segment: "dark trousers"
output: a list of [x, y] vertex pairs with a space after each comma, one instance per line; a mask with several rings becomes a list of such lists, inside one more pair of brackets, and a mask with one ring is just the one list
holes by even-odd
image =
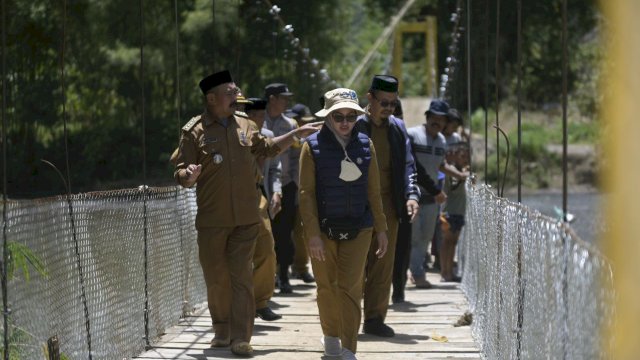
[[400, 223], [398, 229], [398, 233], [396, 245], [395, 257], [392, 282], [393, 286], [392, 298], [404, 298], [404, 290], [407, 280], [407, 272], [409, 265], [411, 250], [411, 234], [412, 224], [407, 219], [403, 219]]
[[297, 186], [293, 181], [282, 187], [282, 209], [272, 221], [272, 230], [275, 242], [276, 257], [280, 271], [280, 279], [288, 279], [288, 268], [293, 262], [295, 248], [292, 236], [292, 231], [294, 227], [296, 214], [295, 197], [296, 199]]

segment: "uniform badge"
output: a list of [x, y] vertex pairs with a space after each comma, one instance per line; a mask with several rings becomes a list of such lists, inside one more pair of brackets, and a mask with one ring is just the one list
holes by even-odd
[[356, 163], [359, 165], [361, 165], [363, 163], [363, 159], [359, 157], [356, 159]]
[[213, 156], [213, 160], [214, 164], [220, 164], [223, 160], [223, 156], [220, 154], [214, 154]]

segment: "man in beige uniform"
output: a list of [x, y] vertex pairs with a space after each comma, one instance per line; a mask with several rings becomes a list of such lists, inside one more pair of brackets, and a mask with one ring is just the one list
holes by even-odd
[[404, 122], [392, 115], [395, 108], [398, 104], [398, 79], [389, 75], [375, 75], [367, 96], [369, 103], [367, 114], [360, 116], [357, 123], [359, 130], [370, 137], [376, 150], [380, 176], [380, 189], [388, 230], [388, 251], [386, 256], [380, 259], [375, 256], [375, 247], [370, 248], [366, 269], [366, 277], [364, 287], [364, 318], [363, 331], [368, 334], [384, 337], [393, 337], [395, 333], [392, 328], [384, 323], [388, 308], [399, 221], [412, 221], [419, 209], [418, 203], [419, 191], [415, 183], [416, 171]]
[[[256, 316], [266, 321], [272, 321], [279, 320], [282, 316], [273, 312], [268, 303], [272, 296], [275, 288], [274, 277], [276, 270], [276, 260], [275, 245], [271, 227], [271, 218], [280, 211], [281, 201], [281, 173], [282, 169], [279, 157], [267, 158], [261, 157], [257, 158], [257, 182], [259, 186], [258, 190], [260, 197], [260, 212], [262, 220], [253, 258], [253, 269], [254, 291], [256, 307]], [[266, 101], [260, 98], [249, 98], [250, 104], [246, 104], [245, 111], [249, 119], [255, 122], [261, 134], [268, 138], [274, 138], [273, 132], [263, 127]]]
[[253, 350], [250, 344], [254, 321], [255, 311], [252, 276], [252, 259], [260, 222], [259, 203], [255, 173], [257, 156], [274, 156], [292, 144], [295, 136], [306, 136], [318, 130], [316, 125], [301, 127], [272, 140], [267, 139], [255, 131], [256, 125], [252, 121], [234, 115], [238, 90], [229, 72], [225, 70], [209, 76], [200, 81], [199, 85], [205, 97], [206, 107], [202, 114], [193, 118], [183, 127], [174, 174], [176, 181], [185, 188], [198, 184], [196, 198], [198, 207], [195, 223], [198, 234], [199, 257], [207, 289], [207, 297], [215, 335], [211, 342], [213, 347], [225, 347], [231, 345], [231, 350], [234, 354], [244, 356], [251, 355]]

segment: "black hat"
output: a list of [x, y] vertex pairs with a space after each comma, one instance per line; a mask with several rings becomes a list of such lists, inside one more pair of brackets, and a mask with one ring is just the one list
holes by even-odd
[[217, 72], [206, 77], [199, 82], [199, 86], [202, 92], [206, 95], [209, 90], [216, 86], [221, 84], [234, 82], [229, 71], [224, 69], [223, 71]]
[[293, 118], [298, 118], [302, 121], [306, 122], [310, 121], [315, 120], [315, 118], [311, 113], [310, 109], [306, 106], [303, 104], [298, 103], [294, 105], [291, 109], [288, 109], [285, 113], [286, 116]]
[[398, 80], [396, 77], [389, 75], [375, 75], [372, 81], [370, 90], [378, 90], [386, 92], [398, 92]]
[[288, 96], [292, 96], [293, 94], [294, 93], [290, 92], [286, 84], [282, 83], [271, 83], [273, 84], [268, 84], [265, 88], [265, 99], [267, 99], [272, 95], [276, 96], [279, 95]]
[[251, 103], [246, 105], [245, 106], [245, 112], [248, 112], [254, 110], [262, 110], [266, 109], [267, 101], [261, 98], [248, 98], [247, 100], [251, 101]]
[[463, 119], [461, 115], [458, 111], [458, 110], [454, 108], [450, 108], [447, 115], [447, 121], [449, 122], [456, 121], [460, 123], [461, 124], [463, 124]]
[[431, 101], [429, 108], [425, 113], [426, 114], [438, 115], [443, 116], [447, 116], [447, 115], [449, 111], [449, 105], [446, 101], [438, 99], [435, 99]]

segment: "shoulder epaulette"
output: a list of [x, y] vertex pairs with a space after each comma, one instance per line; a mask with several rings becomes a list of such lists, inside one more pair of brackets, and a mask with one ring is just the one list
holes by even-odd
[[182, 130], [186, 131], [190, 131], [201, 119], [201, 114], [190, 119], [190, 121], [185, 124], [182, 128]]
[[242, 118], [249, 119], [249, 117], [245, 112], [239, 111], [235, 111], [235, 116], [242, 117]]

